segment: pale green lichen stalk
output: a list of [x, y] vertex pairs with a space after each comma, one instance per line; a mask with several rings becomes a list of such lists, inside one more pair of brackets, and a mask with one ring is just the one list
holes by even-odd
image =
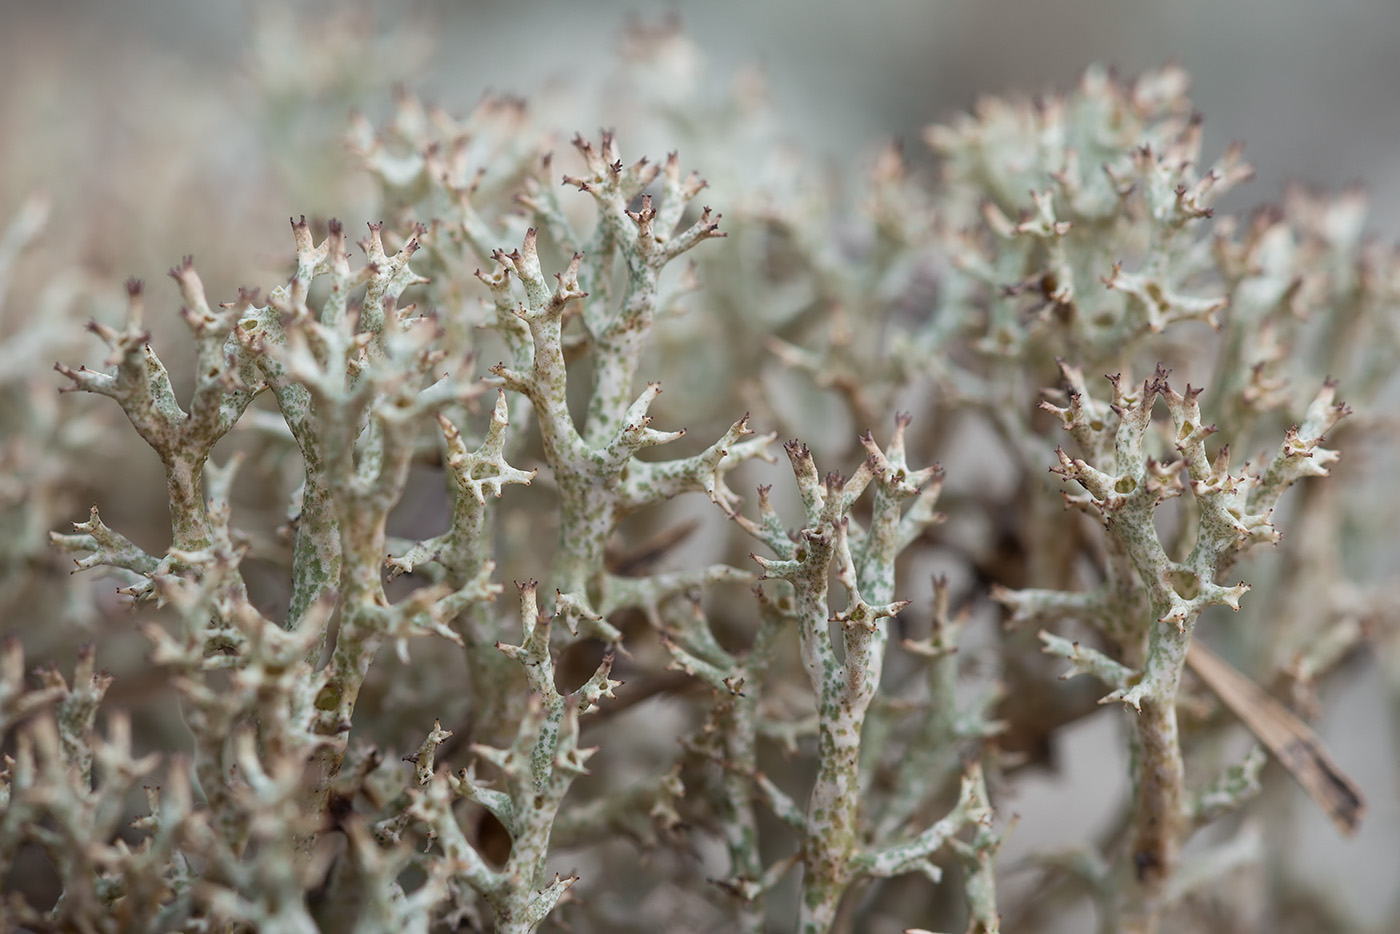
[[[1180, 849], [1192, 827], [1176, 707], [1188, 649], [1201, 613], [1214, 605], [1238, 610], [1248, 584], [1222, 585], [1216, 582], [1250, 546], [1278, 541], [1279, 533], [1269, 520], [1279, 497], [1293, 483], [1307, 476], [1325, 476], [1337, 452], [1320, 447], [1320, 440], [1349, 410], [1334, 402], [1335, 386], [1324, 385], [1301, 425], [1290, 429], [1280, 450], [1260, 472], [1230, 476], [1230, 445], [1222, 445], [1213, 459], [1207, 456], [1205, 441], [1217, 431], [1203, 422], [1197, 389], [1173, 391], [1162, 368], [1140, 387], [1128, 387], [1120, 376], [1112, 376], [1113, 402], [1107, 406], [1091, 399], [1079, 372], [1065, 365], [1069, 407], [1046, 404], [1100, 467], [1059, 450], [1059, 465], [1052, 468], [1085, 492], [1065, 495], [1065, 503], [1100, 519], [1109, 536], [1104, 584], [1067, 602], [1059, 592], [1002, 591], [998, 598], [1014, 609], [1013, 620], [1048, 622], [1069, 616], [1096, 621], [1105, 636], [1120, 647], [1121, 663], [1043, 633], [1047, 651], [1071, 659], [1074, 673], [1092, 673], [1116, 689], [1103, 700], [1120, 701], [1134, 709], [1134, 797], [1128, 878], [1122, 883], [1124, 923], [1128, 930], [1154, 930], [1178, 867]], [[1171, 560], [1154, 523], [1157, 507], [1191, 489], [1196, 519], [1194, 546], [1182, 560]], [[1160, 397], [1170, 413], [1172, 429], [1154, 457], [1152, 409]], [[1166, 449], [1180, 456], [1161, 461]]]

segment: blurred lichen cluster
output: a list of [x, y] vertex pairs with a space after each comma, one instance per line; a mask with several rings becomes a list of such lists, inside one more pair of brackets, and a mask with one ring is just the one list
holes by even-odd
[[[0, 617], [9, 636], [0, 659], [0, 856], [7, 931], [1050, 931], [1088, 904], [1100, 932], [1363, 930], [1347, 901], [1316, 890], [1286, 857], [1297, 817], [1291, 772], [1345, 833], [1360, 823], [1365, 802], [1309, 729], [1323, 688], [1361, 653], [1376, 653], [1400, 691], [1393, 510], [1400, 270], [1392, 251], [1366, 239], [1361, 196], [1304, 193], [1242, 218], [1216, 216], [1214, 204], [1251, 175], [1238, 147], [1207, 155], [1181, 72], [1168, 69], [1125, 82], [1092, 67], [1068, 94], [985, 101], [902, 147], [873, 141], [846, 177], [816, 168], [777, 137], [756, 75], [716, 80], [678, 28], [639, 25], [628, 32], [596, 113], [614, 130], [564, 125], [550, 102], [486, 95], [461, 117], [399, 89], [385, 113], [324, 127], [325, 99], [373, 108], [390, 99], [362, 63], [429, 53], [423, 33], [381, 35], [352, 16], [281, 46], [292, 25], [271, 16], [251, 41], [242, 98], [294, 220], [284, 243], [235, 244], [256, 277], [229, 295], [210, 295], [189, 256], [162, 283], [127, 282], [124, 310], [95, 271], [47, 241], [43, 195], [14, 206], [0, 246]], [[1024, 778], [1054, 765], [1058, 737], [1106, 703], [1118, 709], [1130, 794], [1080, 818], [1075, 847], [1001, 861]], [[368, 178], [377, 194], [370, 225], [301, 214], [296, 199], [349, 198]], [[223, 204], [133, 200], [133, 208], [216, 229]], [[663, 142], [644, 158], [630, 136]]]

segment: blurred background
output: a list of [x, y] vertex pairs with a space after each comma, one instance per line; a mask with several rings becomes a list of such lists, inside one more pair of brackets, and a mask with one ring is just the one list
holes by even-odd
[[[231, 298], [239, 285], [269, 286], [285, 280], [291, 255], [287, 216], [339, 217], [355, 230], [376, 211], [376, 189], [346, 153], [342, 141], [352, 107], [380, 122], [400, 85], [454, 113], [465, 112], [487, 91], [525, 96], [545, 111], [539, 120], [566, 135], [624, 119], [610, 110], [609, 87], [625, 21], [680, 15], [719, 90], [760, 72], [787, 140], [837, 177], [854, 174], [888, 138], [903, 139], [914, 155], [922, 128], [971, 107], [981, 95], [1069, 88], [1089, 63], [1105, 62], [1127, 76], [1173, 61], [1187, 69], [1204, 123], [1207, 160], [1238, 138], [1259, 174], [1222, 205], [1230, 212], [1277, 200], [1291, 181], [1333, 190], [1361, 182], [1372, 197], [1372, 230], [1389, 241], [1400, 235], [1400, 3], [1389, 0], [1207, 2], [983, 0], [802, 0], [647, 3], [498, 0], [348, 6], [340, 3], [147, 0], [0, 0], [0, 224], [36, 192], [47, 192], [51, 213], [37, 252], [13, 269], [9, 299], [0, 310], [0, 342], [11, 340], [45, 309], [63, 303], [81, 320], [119, 316], [126, 276], [148, 279], [153, 330], [172, 320], [179, 300], [163, 271], [192, 252], [212, 300]], [[1369, 672], [1330, 701], [1321, 729], [1340, 761], [1371, 794], [1372, 815], [1360, 847], [1339, 842], [1319, 816], [1298, 849], [1306, 865], [1350, 894], [1370, 896], [1375, 918], [1387, 907], [1397, 826], [1394, 726], [1387, 721], [1385, 687]], [[59, 444], [87, 454], [55, 473], [44, 512], [78, 520], [99, 500], [105, 520], [148, 548], [163, 548], [168, 531], [148, 519], [164, 491], [152, 454], [131, 435], [126, 449], [92, 448], [78, 429]], [[1008, 844], [1008, 857], [1057, 841], [1077, 815], [1123, 788], [1115, 719], [1099, 715], [1068, 735], [1063, 774], [1026, 782], [1016, 806], [1025, 819]], [[55, 360], [96, 363], [99, 346], [77, 326], [23, 345], [23, 372], [0, 373], [0, 381], [35, 380], [56, 390], [64, 380], [48, 369]], [[9, 525], [0, 534], [35, 562], [67, 570], [67, 556], [44, 556], [43, 529]], [[60, 434], [95, 402], [84, 398], [55, 411], [52, 431]], [[626, 158], [670, 148], [661, 137], [627, 145]], [[112, 604], [109, 585], [91, 591]]]
[[[302, 87], [322, 108], [323, 126], [288, 126], [281, 159], [310, 157], [327, 166], [339, 157], [334, 151], [287, 153], [288, 143], [328, 143], [352, 103], [373, 110], [396, 80], [450, 109], [468, 107], [486, 89], [531, 97], [546, 85], [595, 86], [604, 81], [624, 18], [681, 15], [720, 83], [745, 64], [762, 68], [790, 138], [845, 168], [885, 137], [915, 138], [922, 126], [970, 106], [979, 95], [1069, 87], [1090, 62], [1111, 64], [1127, 75], [1175, 61], [1192, 75], [1194, 100], [1205, 119], [1206, 153], [1213, 157], [1230, 139], [1243, 139], [1260, 175], [1237, 199], [1273, 202], [1289, 179], [1330, 188], [1363, 181], [1374, 199], [1376, 230], [1391, 237], [1400, 231], [1400, 92], [1400, 6], [1388, 0], [1343, 0], [1330, 4], [1253, 0], [1225, 5], [1199, 0], [1118, 2], [1010, 0], [907, 0], [642, 3], [480, 0], [364, 5], [374, 39], [410, 30], [418, 45], [383, 45], [362, 64], [358, 87]], [[37, 185], [54, 193], [67, 235], [113, 265], [112, 276], [152, 275], [182, 253], [280, 231], [286, 214], [330, 210], [351, 217], [354, 204], [324, 202], [344, 192], [278, 191], [256, 125], [254, 87], [277, 81], [277, 56], [304, 54], [327, 37], [300, 34], [295, 11], [346, 17], [344, 4], [293, 2], [260, 5], [248, 0], [212, 4], [161, 0], [58, 0], [0, 5], [0, 193], [7, 205]], [[236, 194], [193, 231], [174, 231], [179, 200], [210, 189]], [[282, 48], [250, 48], [258, 17], [283, 20]], [[120, 172], [169, 173], [174, 152], [182, 149], [179, 168], [163, 177], [164, 202]], [[609, 117], [596, 95], [590, 111], [572, 114], [579, 130]]]

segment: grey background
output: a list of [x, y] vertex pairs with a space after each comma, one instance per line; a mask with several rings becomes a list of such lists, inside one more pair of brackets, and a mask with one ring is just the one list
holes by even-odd
[[[409, 9], [436, 17], [440, 44], [432, 67], [414, 70], [409, 82], [461, 107], [486, 87], [526, 94], [548, 77], [575, 74], [615, 48], [618, 24], [629, 12], [649, 16], [678, 11], [720, 76], [741, 62], [762, 62], [794, 136], [838, 157], [883, 134], [912, 135], [924, 124], [970, 105], [978, 94], [1067, 87], [1089, 62], [1111, 63], [1128, 75], [1175, 60], [1193, 76], [1194, 98], [1206, 119], [1206, 153], [1215, 153], [1230, 139], [1243, 139], [1261, 174], [1243, 198], [1272, 201], [1289, 178], [1329, 187], [1365, 180], [1377, 203], [1376, 229], [1399, 232], [1400, 176], [1394, 155], [1400, 148], [1400, 5], [1388, 0], [1344, 0], [1320, 5], [1299, 0], [1067, 2], [1036, 0], [903, 0], [638, 3], [598, 0], [586, 3], [534, 0], [379, 4], [380, 12]], [[245, 0], [211, 3], [164, 0], [73, 0], [41, 4], [6, 0], [0, 17], [0, 75], [11, 88], [44, 78], [26, 72], [36, 41], [52, 64], [70, 69], [106, 65], [96, 81], [123, 79], [106, 61], [132, 63], [158, 55], [204, 76], [235, 67], [251, 4]]]

